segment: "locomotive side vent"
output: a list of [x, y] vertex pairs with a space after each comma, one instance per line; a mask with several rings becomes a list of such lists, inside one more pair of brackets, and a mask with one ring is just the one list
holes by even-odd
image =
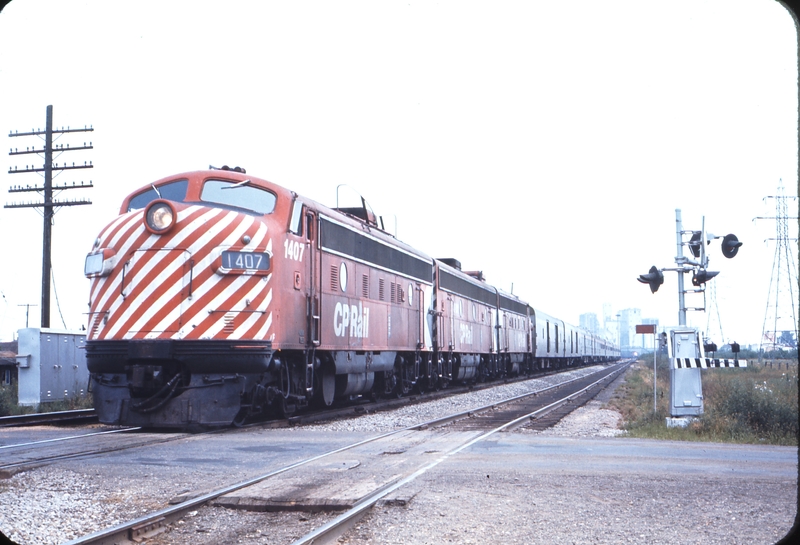
[[331, 291], [338, 291], [339, 279], [339, 271], [337, 266], [331, 264]]
[[379, 280], [379, 300], [384, 301], [385, 301], [385, 279], [381, 278]]
[[365, 275], [362, 275], [362, 296], [365, 298], [369, 298], [369, 277], [367, 274], [363, 274]]
[[232, 334], [235, 330], [235, 325], [234, 323], [235, 319], [235, 315], [231, 313], [227, 313], [223, 318], [224, 321], [223, 332], [227, 334]]
[[92, 336], [96, 335], [104, 316], [102, 313], [99, 313], [94, 315], [92, 322]]
[[397, 294], [398, 290], [398, 286], [395, 282], [391, 282], [390, 285], [390, 295], [391, 303], [397, 303], [398, 301], [398, 296]]

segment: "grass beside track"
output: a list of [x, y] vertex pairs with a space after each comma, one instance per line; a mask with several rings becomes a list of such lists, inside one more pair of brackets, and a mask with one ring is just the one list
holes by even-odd
[[43, 413], [93, 408], [92, 399], [89, 395], [83, 397], [47, 403], [41, 403], [37, 405], [18, 405], [17, 386], [16, 382], [8, 385], [0, 385], [0, 417], [5, 416], [13, 416], [26, 414]]
[[627, 437], [696, 441], [786, 445], [798, 446], [798, 360], [775, 360], [766, 366], [756, 361], [748, 361], [748, 368], [731, 368], [707, 369], [701, 370], [704, 414], [693, 420], [686, 428], [666, 427], [666, 419], [669, 415], [670, 389], [669, 361], [664, 355], [657, 358], [657, 397], [655, 414], [653, 399], [653, 361], [652, 354], [637, 361], [626, 374], [626, 382], [618, 388], [613, 399], [607, 404], [622, 414]]

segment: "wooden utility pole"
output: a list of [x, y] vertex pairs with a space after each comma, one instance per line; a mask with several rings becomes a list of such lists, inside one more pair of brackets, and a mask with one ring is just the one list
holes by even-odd
[[42, 166], [28, 165], [23, 169], [9, 167], [9, 174], [32, 173], [44, 173], [44, 186], [12, 186], [8, 193], [35, 192], [42, 194], [43, 202], [16, 203], [6, 204], [4, 208], [42, 208], [43, 222], [42, 283], [41, 328], [50, 328], [50, 291], [52, 228], [55, 209], [63, 206], [88, 205], [92, 203], [89, 199], [58, 200], [54, 199], [54, 191], [93, 187], [92, 183], [76, 185], [74, 181], [72, 185], [53, 186], [53, 172], [77, 169], [93, 168], [91, 162], [76, 166], [74, 162], [69, 167], [65, 162], [62, 167], [53, 163], [54, 152], [59, 155], [63, 152], [93, 149], [92, 143], [74, 147], [61, 145], [54, 147], [53, 136], [77, 132], [93, 132], [92, 126], [75, 129], [66, 128], [53, 130], [53, 106], [48, 104], [46, 114], [46, 127], [44, 131], [38, 130], [20, 133], [16, 132], [10, 133], [9, 137], [37, 136], [44, 137], [44, 148], [34, 146], [21, 150], [13, 147], [8, 155], [20, 155], [31, 154], [44, 155], [44, 162]]

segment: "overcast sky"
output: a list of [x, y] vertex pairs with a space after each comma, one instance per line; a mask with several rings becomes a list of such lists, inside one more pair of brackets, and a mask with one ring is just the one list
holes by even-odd
[[[10, 149], [43, 144], [36, 137], [8, 138], [8, 133], [45, 127], [46, 105], [53, 105], [55, 127], [92, 125], [95, 132], [61, 137], [57, 144], [93, 142], [93, 151], [63, 153], [56, 163], [92, 161], [96, 168], [60, 173], [56, 184], [93, 180], [95, 189], [63, 192], [61, 198], [91, 197], [93, 205], [59, 209], [53, 232], [54, 293], [50, 326], [78, 330], [86, 321], [89, 282], [83, 276], [84, 258], [102, 227], [116, 216], [122, 198], [136, 189], [171, 174], [227, 164], [282, 185], [321, 203], [335, 206], [340, 183], [362, 194], [400, 239], [433, 256], [458, 258], [466, 270], [483, 270], [488, 281], [543, 310], [577, 325], [581, 313], [636, 308], [665, 325], [678, 324], [677, 272], [665, 272], [666, 282], [655, 295], [635, 280], [652, 266], [675, 267], [677, 208], [682, 210], [684, 230], [706, 229], [717, 236], [733, 232], [745, 243], [732, 261], [721, 256], [719, 239], [709, 245], [710, 269], [719, 271], [708, 313], [689, 312], [689, 322], [705, 330], [709, 314], [714, 342], [758, 343], [764, 323], [774, 256], [775, 221], [752, 218], [774, 215], [774, 196], [781, 180], [788, 196], [798, 194], [797, 34], [790, 13], [775, 0], [598, 1], [351, 1], [267, 2], [13, 0], [0, 14], [0, 132]], [[0, 340], [10, 340], [25, 323], [25, 304], [40, 305], [42, 219], [34, 209], [0, 209], [3, 265], [0, 269]], [[32, 199], [34, 194], [8, 194], [9, 186], [43, 184], [38, 174], [6, 174], [42, 158], [0, 154], [3, 204]], [[39, 327], [40, 307], [31, 307], [30, 327]], [[702, 295], [690, 295], [686, 304], [702, 307]]]

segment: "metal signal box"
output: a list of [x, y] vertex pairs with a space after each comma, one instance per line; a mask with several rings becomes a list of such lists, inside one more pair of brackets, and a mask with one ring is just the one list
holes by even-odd
[[[670, 409], [672, 417], [689, 416], [700, 416], [703, 412], [703, 399], [700, 369], [695, 368], [687, 369], [672, 369], [670, 374], [671, 382], [671, 404]], [[670, 342], [668, 346], [669, 358], [700, 358], [704, 357], [702, 345], [698, 330], [691, 328], [681, 328], [670, 331]]]
[[86, 396], [89, 378], [85, 354], [85, 333], [51, 329], [26, 328], [18, 330], [18, 404], [23, 405], [35, 405], [42, 403], [71, 399]]

